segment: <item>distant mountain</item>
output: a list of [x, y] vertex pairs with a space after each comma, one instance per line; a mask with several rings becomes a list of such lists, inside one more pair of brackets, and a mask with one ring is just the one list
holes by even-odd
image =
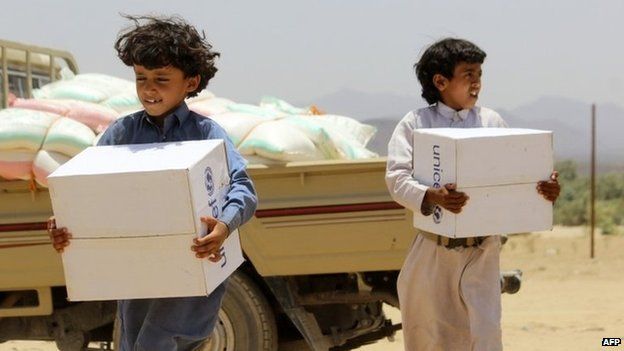
[[[524, 105], [510, 111], [498, 110], [511, 127], [519, 127], [552, 130], [554, 134], [554, 142], [555, 154], [558, 159], [573, 159], [579, 162], [589, 161], [591, 150], [591, 105], [571, 99], [556, 97], [543, 97], [531, 103]], [[597, 105], [596, 139], [597, 143], [596, 151], [599, 163], [624, 163], [624, 139], [620, 133], [624, 128], [624, 109], [613, 104]]]
[[388, 117], [384, 118], [380, 118], [372, 119], [364, 121], [364, 123], [372, 125], [377, 128], [377, 132], [367, 146], [367, 148], [383, 156], [387, 155], [387, 150], [388, 142], [397, 124], [402, 117], [396, 118]]
[[[552, 96], [546, 96], [511, 110], [495, 108], [512, 127], [550, 130], [554, 131], [554, 146], [556, 159], [573, 159], [582, 167], [586, 167], [590, 158], [591, 108], [589, 104], [576, 100]], [[300, 105], [314, 104], [327, 113], [338, 114], [353, 117], [365, 123], [373, 125], [379, 130], [367, 147], [383, 156], [387, 153], [387, 143], [397, 123], [407, 111], [424, 106], [422, 99], [417, 96], [404, 96], [386, 93], [377, 94], [360, 92], [352, 90], [342, 90]], [[613, 104], [597, 105], [597, 163], [602, 170], [624, 170], [624, 108]]]

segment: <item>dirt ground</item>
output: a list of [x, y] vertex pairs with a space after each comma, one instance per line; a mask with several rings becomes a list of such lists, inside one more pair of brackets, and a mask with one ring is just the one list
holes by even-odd
[[[552, 232], [541, 233], [511, 238], [502, 252], [501, 265], [502, 269], [519, 268], [524, 271], [522, 289], [515, 295], [503, 295], [503, 339], [506, 350], [530, 351], [535, 350], [605, 350], [602, 346], [602, 337], [615, 337], [624, 338], [624, 236], [605, 236], [596, 234], [595, 258], [590, 260], [590, 247], [589, 232], [588, 228], [557, 228]], [[605, 349], [624, 350], [624, 346]]]
[[[595, 259], [590, 259], [590, 237], [588, 227], [557, 227], [552, 231], [512, 236], [504, 247], [501, 256], [501, 270], [517, 269], [523, 270], [523, 280], [521, 290], [515, 295], [504, 294], [502, 300], [503, 316], [502, 325], [504, 349], [508, 351], [580, 351], [601, 350], [624, 351], [624, 347], [602, 347], [602, 337], [615, 337], [624, 338], [624, 235], [614, 236], [603, 236], [596, 232], [595, 249]], [[394, 344], [386, 341], [360, 349], [368, 351], [402, 351], [402, 334], [398, 332]], [[400, 320], [400, 313], [396, 310], [387, 310], [393, 320]]]
[[[624, 351], [624, 346], [607, 348], [601, 346], [603, 337], [615, 337], [624, 338], [624, 235], [614, 236], [603, 236], [596, 233], [595, 258], [590, 260], [589, 229], [580, 227], [556, 227], [554, 231], [512, 236], [503, 249], [500, 266], [504, 270], [519, 268], [523, 271], [522, 289], [515, 295], [503, 295], [503, 319], [502, 323], [504, 347], [506, 351], [572, 351], [599, 350]], [[11, 341], [0, 345], [0, 351], [55, 351], [54, 343]], [[398, 332], [393, 343], [387, 340], [358, 349], [364, 351], [402, 351], [402, 332]], [[395, 322], [400, 321], [400, 312], [388, 307], [387, 314]], [[283, 351], [293, 349], [293, 345], [281, 347]], [[298, 344], [296, 350], [303, 350]]]

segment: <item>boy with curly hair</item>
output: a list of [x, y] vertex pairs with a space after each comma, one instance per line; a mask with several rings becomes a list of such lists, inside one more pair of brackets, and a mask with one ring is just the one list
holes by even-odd
[[[452, 239], [419, 230], [406, 258], [398, 279], [397, 285], [402, 317], [405, 349], [411, 351], [493, 351], [502, 350], [500, 321], [501, 317], [499, 253], [501, 244], [500, 236]], [[422, 97], [429, 103], [428, 107], [409, 112], [398, 124], [389, 143], [386, 176], [386, 183], [394, 200], [408, 209], [430, 216], [436, 205], [458, 214], [469, 201], [465, 193], [456, 191], [456, 184], [446, 184], [439, 188], [427, 187], [413, 178], [412, 153], [417, 145], [413, 145], [413, 136], [415, 128], [467, 128], [484, 127], [503, 128], [507, 126], [499, 114], [490, 109], [476, 105], [481, 86], [482, 64], [486, 56], [485, 52], [469, 41], [447, 37], [429, 46], [414, 67], [422, 89]], [[550, 179], [537, 183], [537, 191], [553, 203], [561, 191], [554, 171]]]
[[[219, 251], [228, 235], [252, 217], [258, 204], [255, 191], [245, 168], [245, 162], [222, 128], [210, 119], [189, 110], [184, 98], [195, 96], [204, 89], [217, 70], [213, 61], [219, 55], [195, 28], [180, 18], [126, 17], [134, 22], [134, 26], [120, 33], [115, 45], [119, 58], [134, 69], [137, 94], [144, 109], [118, 120], [109, 127], [99, 141], [98, 145], [114, 145], [213, 139], [223, 139], [225, 143], [231, 181], [222, 212], [219, 218], [205, 217], [201, 219], [208, 227], [208, 234], [189, 243], [189, 254], [193, 254], [199, 259], [208, 259], [216, 263], [221, 259]], [[118, 300], [118, 313], [121, 324], [120, 350], [194, 350], [212, 333], [225, 291], [225, 282], [208, 296], [171, 298]], [[68, 228], [56, 228], [53, 217], [48, 224], [54, 247], [59, 253], [70, 244], [71, 235]]]

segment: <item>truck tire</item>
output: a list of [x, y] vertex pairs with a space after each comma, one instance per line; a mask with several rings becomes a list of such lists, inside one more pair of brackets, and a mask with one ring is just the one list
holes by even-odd
[[237, 271], [229, 278], [226, 292], [223, 299], [218, 321], [212, 336], [197, 351], [276, 351], [278, 344], [277, 328], [274, 314], [266, 299], [253, 281], [242, 272]]
[[[250, 278], [240, 272], [236, 272], [229, 278], [227, 287], [218, 316], [219, 317], [212, 336], [196, 350], [198, 351], [276, 351], [278, 343], [277, 329], [274, 314], [266, 299]], [[117, 315], [113, 328], [113, 350], [119, 350], [120, 332], [120, 321]]]

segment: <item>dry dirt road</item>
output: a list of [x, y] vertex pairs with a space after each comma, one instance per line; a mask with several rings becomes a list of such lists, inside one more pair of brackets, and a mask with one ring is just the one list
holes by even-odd
[[[624, 235], [614, 236], [596, 235], [595, 259], [589, 259], [590, 251], [588, 228], [576, 227], [571, 228], [557, 227], [552, 231], [512, 236], [503, 249], [501, 260], [501, 269], [521, 269], [524, 273], [521, 291], [514, 295], [503, 295], [503, 318], [502, 325], [505, 351], [624, 351], [624, 347], [601, 347], [602, 337], [624, 337]], [[57, 351], [53, 343], [12, 341], [0, 345], [0, 351]], [[402, 332], [398, 332], [393, 343], [386, 340], [358, 349], [364, 351], [402, 351]], [[389, 308], [386, 313], [394, 321], [400, 321], [400, 315], [397, 310]], [[291, 350], [292, 346], [281, 349]]]

